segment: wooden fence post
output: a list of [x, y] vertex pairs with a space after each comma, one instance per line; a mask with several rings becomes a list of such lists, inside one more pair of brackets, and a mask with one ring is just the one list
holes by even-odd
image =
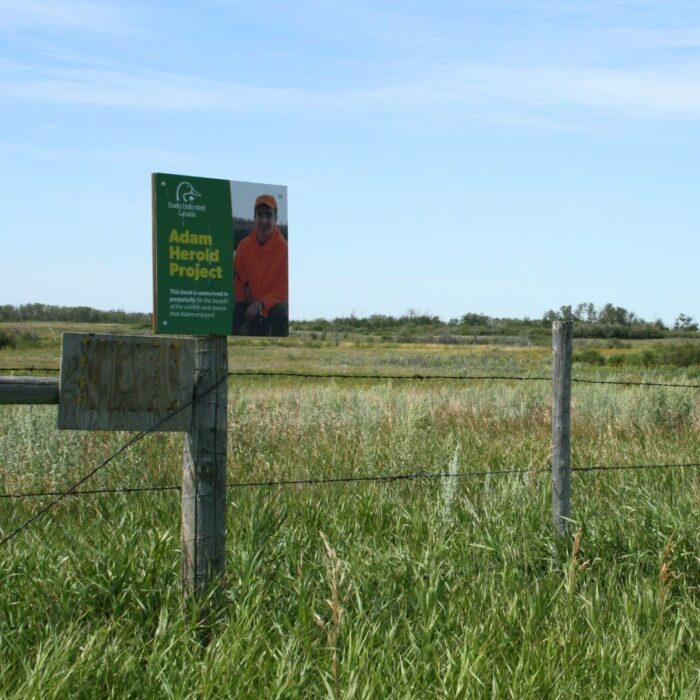
[[571, 435], [571, 381], [573, 337], [573, 324], [572, 320], [560, 321], [553, 321], [552, 331], [553, 343], [553, 395], [552, 418], [552, 500], [554, 529], [557, 535], [563, 535], [567, 533], [570, 515]]
[[[223, 574], [225, 565], [227, 450], [227, 377], [228, 370], [227, 337], [204, 336], [195, 338], [194, 382], [194, 399], [191, 430], [186, 435], [184, 451], [182, 486], [181, 575], [183, 599], [202, 597]], [[201, 399], [196, 398], [217, 384], [215, 389], [208, 392]]]

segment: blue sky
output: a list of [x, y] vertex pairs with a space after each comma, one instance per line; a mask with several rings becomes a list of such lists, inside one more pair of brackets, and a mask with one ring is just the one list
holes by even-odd
[[563, 304], [614, 302], [646, 318], [672, 322], [680, 311], [700, 317], [699, 236], [700, 3], [692, 2], [573, 2], [541, 0], [401, 2], [269, 1], [262, 4], [221, 0], [141, 3], [83, 0], [0, 0], [0, 186], [3, 216], [0, 304], [38, 302], [150, 311], [152, 305], [150, 173], [163, 172], [288, 185], [289, 191], [291, 313], [293, 319], [405, 312], [410, 308], [449, 318], [468, 312], [534, 317]]

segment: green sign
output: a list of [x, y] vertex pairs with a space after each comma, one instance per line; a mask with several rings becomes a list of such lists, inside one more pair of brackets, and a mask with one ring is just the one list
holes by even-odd
[[154, 295], [154, 329], [156, 333], [206, 335], [228, 335], [232, 333], [233, 315], [233, 219], [231, 197], [231, 182], [225, 180], [157, 173], [152, 176], [153, 208]]

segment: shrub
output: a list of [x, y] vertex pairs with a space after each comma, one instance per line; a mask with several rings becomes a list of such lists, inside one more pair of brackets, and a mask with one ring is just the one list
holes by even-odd
[[19, 343], [24, 347], [37, 347], [41, 346], [42, 342], [41, 337], [36, 332], [30, 331], [23, 331], [19, 337]]
[[686, 342], [679, 343], [657, 344], [653, 347], [638, 353], [630, 353], [624, 356], [624, 361], [618, 362], [634, 366], [641, 366], [649, 368], [664, 365], [680, 368], [685, 368], [700, 365], [700, 343]]
[[591, 348], [586, 348], [573, 354], [573, 361], [586, 363], [594, 365], [605, 365], [605, 357], [598, 350]]
[[700, 364], [700, 344], [686, 341], [681, 343], [672, 343], [661, 345], [657, 345], [655, 348], [659, 363], [670, 365], [676, 367], [687, 367]]
[[0, 349], [5, 348], [15, 348], [17, 344], [17, 339], [15, 334], [5, 331], [0, 330]]

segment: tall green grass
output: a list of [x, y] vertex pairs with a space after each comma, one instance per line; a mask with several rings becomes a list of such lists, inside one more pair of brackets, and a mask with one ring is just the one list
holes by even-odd
[[[480, 697], [697, 697], [700, 692], [700, 469], [681, 469], [575, 473], [572, 480], [574, 540], [556, 543], [551, 530], [551, 498], [548, 473], [456, 477], [450, 480], [276, 488], [231, 488], [226, 576], [222, 584], [224, 604], [214, 617], [211, 641], [203, 644], [198, 613], [181, 611], [179, 600], [179, 498], [177, 492], [71, 497], [0, 550], [0, 695], [10, 698], [116, 697], [429, 698]], [[549, 383], [310, 382], [236, 379], [229, 386], [229, 481], [234, 482], [427, 471], [463, 474], [514, 467], [546, 469], [550, 454], [550, 389]], [[700, 462], [697, 406], [692, 390], [575, 385], [573, 395], [573, 465]], [[52, 407], [1, 407], [0, 475], [4, 492], [63, 488], [125, 441], [125, 434], [57, 432]], [[112, 486], [179, 483], [182, 436], [150, 435], [96, 476], [95, 485]], [[4, 534], [46, 501], [0, 500], [0, 529]]]

